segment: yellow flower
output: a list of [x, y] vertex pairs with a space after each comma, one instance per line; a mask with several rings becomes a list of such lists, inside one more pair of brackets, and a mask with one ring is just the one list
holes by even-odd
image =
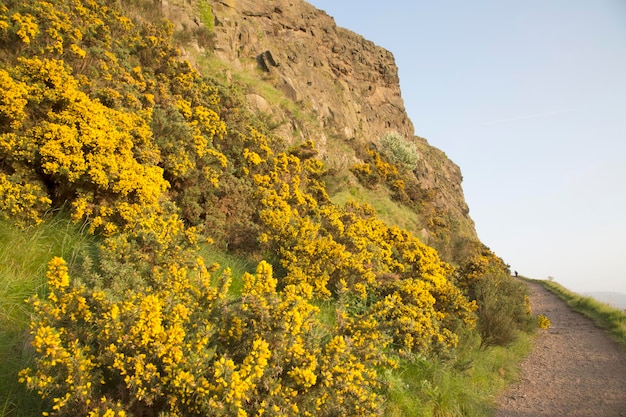
[[33, 38], [39, 33], [39, 28], [37, 23], [34, 17], [30, 14], [22, 15], [20, 13], [16, 13], [12, 15], [12, 20], [18, 28], [16, 33], [24, 43], [29, 44]]
[[47, 276], [49, 285], [53, 288], [59, 290], [63, 289], [69, 286], [69, 276], [68, 269], [66, 263], [62, 258], [58, 257], [54, 257], [48, 264], [48, 270], [46, 276]]

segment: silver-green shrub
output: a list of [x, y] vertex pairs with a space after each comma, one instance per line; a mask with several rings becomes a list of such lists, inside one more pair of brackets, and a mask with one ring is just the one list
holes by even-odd
[[391, 131], [384, 133], [380, 140], [382, 152], [389, 160], [400, 168], [403, 168], [409, 170], [413, 170], [417, 167], [417, 163], [419, 159], [419, 153], [416, 146], [413, 142], [407, 141], [402, 135], [395, 131]]

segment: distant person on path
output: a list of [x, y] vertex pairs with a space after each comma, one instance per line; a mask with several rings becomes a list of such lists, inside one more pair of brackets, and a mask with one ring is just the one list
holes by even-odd
[[515, 277], [518, 277], [518, 272], [516, 271], [514, 271]]

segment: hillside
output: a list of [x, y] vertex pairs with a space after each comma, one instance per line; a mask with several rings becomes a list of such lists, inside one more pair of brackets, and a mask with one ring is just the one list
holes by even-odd
[[[440, 150], [429, 145], [426, 139], [416, 136], [413, 125], [406, 113], [401, 95], [397, 68], [392, 54], [355, 33], [337, 26], [332, 17], [303, 1], [278, 1], [270, 3], [240, 0], [212, 3], [215, 37], [210, 46], [225, 80], [242, 80], [246, 104], [250, 109], [267, 117], [274, 127], [272, 133], [291, 145], [310, 139], [315, 142], [319, 157], [331, 171], [333, 177], [328, 180], [331, 198], [344, 203], [346, 195], [354, 195], [374, 205], [385, 220], [393, 222], [402, 217], [406, 219], [401, 225], [419, 233], [424, 242], [436, 247], [450, 262], [466, 240], [478, 241], [461, 186], [462, 178], [460, 169]], [[414, 147], [417, 154], [409, 169], [401, 170], [401, 179], [405, 182], [404, 199], [400, 198], [392, 183], [396, 179], [373, 173], [380, 178], [356, 178], [353, 167], [365, 163], [372, 165], [367, 149], [381, 150], [381, 137], [396, 131], [402, 140]], [[177, 22], [178, 31], [187, 32], [202, 22], [184, 17], [193, 15], [195, 8], [182, 2], [163, 2], [163, 12]], [[206, 51], [190, 38], [190, 42], [183, 46], [185, 56], [197, 63]], [[375, 197], [359, 189], [360, 184], [374, 191]]]
[[[5, 414], [157, 416], [162, 415], [395, 415], [439, 413], [458, 406], [482, 415], [491, 393], [508, 372], [494, 377], [492, 352], [514, 343], [533, 327], [523, 286], [512, 279], [505, 263], [478, 241], [463, 198], [460, 169], [414, 132], [403, 108], [393, 56], [346, 29], [337, 28], [331, 17], [303, 2], [276, 2], [269, 8], [245, 1], [131, 2], [81, 0], [11, 1], [0, 4], [0, 209], [2, 228], [3, 283], [0, 301], [2, 321], [2, 391]], [[482, 378], [483, 392], [467, 395], [473, 378]], [[457, 384], [442, 401], [440, 384]], [[469, 371], [473, 363], [492, 363], [481, 370]]]

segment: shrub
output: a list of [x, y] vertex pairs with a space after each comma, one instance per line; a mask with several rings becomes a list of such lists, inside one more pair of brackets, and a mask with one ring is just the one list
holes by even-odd
[[279, 294], [270, 264], [261, 261], [255, 275], [245, 273], [241, 298], [231, 300], [226, 297], [230, 280], [228, 272], [218, 277], [214, 286], [210, 272], [199, 259], [191, 268], [171, 262], [150, 272], [149, 286], [138, 290], [128, 289], [117, 295], [73, 282], [63, 258], [55, 258], [50, 261], [47, 275], [49, 291], [45, 299], [35, 296], [30, 300], [35, 311], [31, 328], [32, 342], [37, 354], [34, 367], [21, 371], [21, 380], [51, 402], [53, 415], [141, 415], [214, 415], [218, 416], [270, 414], [290, 416], [375, 415], [382, 404], [377, 394], [378, 380], [373, 361], [358, 354], [359, 338], [348, 339], [340, 334], [324, 336], [316, 319], [317, 308], [309, 303], [310, 291], [307, 285], [288, 286]]
[[202, 22], [211, 33], [214, 29], [214, 25], [215, 25], [213, 12], [209, 3], [207, 0], [200, 0], [198, 4], [200, 11], [200, 18]]
[[362, 184], [368, 187], [373, 187], [379, 182], [380, 178], [378, 172], [372, 170], [370, 163], [358, 163], [350, 167], [350, 171], [355, 175]]
[[527, 290], [524, 284], [514, 280], [507, 274], [492, 272], [486, 274], [479, 278], [474, 287], [474, 291], [478, 308], [478, 330], [482, 338], [482, 346], [499, 345], [507, 345], [516, 340], [517, 335], [520, 330], [529, 330], [530, 318], [527, 303]]
[[405, 181], [401, 176], [396, 164], [391, 163], [374, 149], [368, 149], [366, 159], [364, 163], [358, 163], [353, 165], [350, 170], [358, 179], [363, 185], [369, 188], [373, 188], [379, 183], [383, 183], [388, 186], [395, 200], [409, 203], [409, 197], [405, 189]]
[[371, 323], [368, 331], [383, 339], [389, 336], [396, 348], [408, 352], [423, 352], [455, 346], [457, 339], [455, 332], [458, 327], [473, 324], [475, 307], [451, 281], [452, 268], [440, 260], [437, 253], [406, 231], [390, 227], [376, 217], [375, 211], [369, 206], [351, 202], [342, 207], [329, 204], [323, 197], [319, 199], [307, 191], [308, 186], [316, 184], [315, 169], [293, 155], [280, 154], [268, 160], [270, 174], [255, 176], [260, 201], [261, 243], [272, 253], [278, 255], [278, 261], [283, 269], [280, 279], [286, 285], [308, 283], [317, 297], [334, 297], [350, 295], [346, 307], [349, 314], [346, 320], [359, 318], [363, 323]]
[[420, 157], [416, 145], [402, 137], [398, 132], [391, 131], [384, 134], [380, 139], [383, 154], [393, 163], [399, 167], [410, 171], [414, 170], [417, 166]]

